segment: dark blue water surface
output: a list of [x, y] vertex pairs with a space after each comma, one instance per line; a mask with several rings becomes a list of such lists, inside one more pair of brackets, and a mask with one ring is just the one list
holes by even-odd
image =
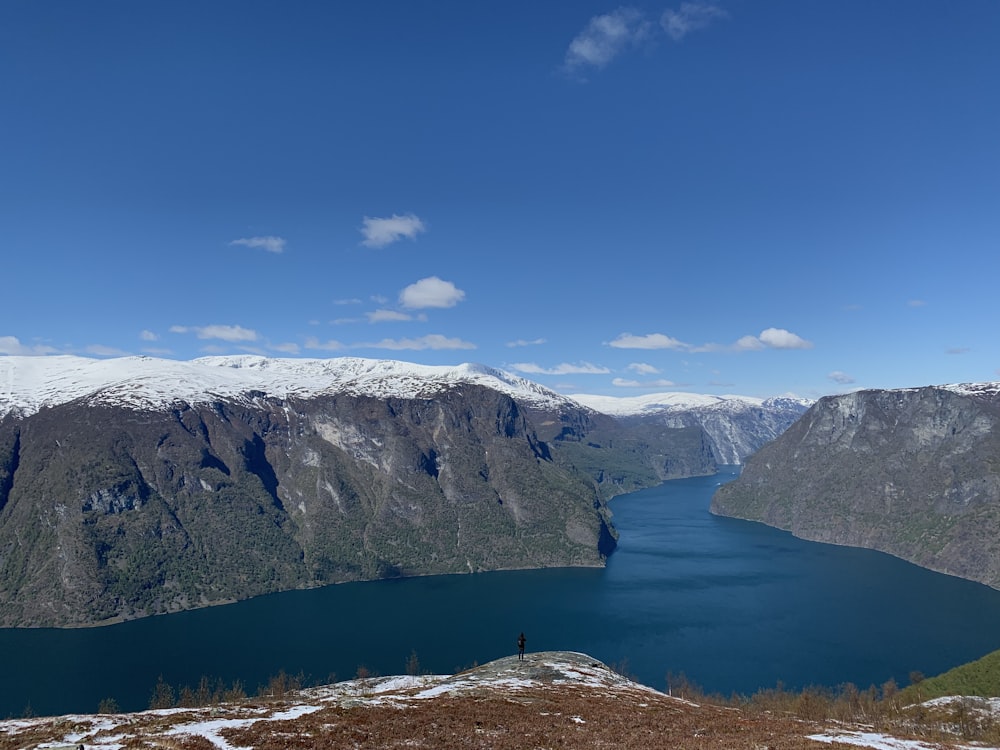
[[711, 516], [707, 509], [716, 485], [735, 476], [730, 470], [714, 477], [677, 480], [612, 501], [621, 540], [606, 569], [558, 569], [433, 577], [351, 584], [267, 596], [240, 603], [90, 629], [0, 629], [0, 716], [94, 711], [103, 698], [113, 698], [126, 710], [146, 708], [159, 675], [173, 685], [196, 685], [201, 677], [241, 682], [250, 693], [281, 670], [320, 681], [353, 677], [360, 664], [377, 674], [400, 674], [414, 650], [423, 670], [448, 673], [514, 652], [519, 631], [526, 632], [528, 650], [577, 650], [626, 668], [643, 682], [663, 690], [667, 672], [682, 673], [709, 691], [748, 693], [762, 687], [855, 684], [865, 687], [893, 678], [905, 685], [912, 670], [932, 675], [1000, 648], [1000, 593], [985, 586], [930, 572], [880, 553], [807, 542], [759, 524]]

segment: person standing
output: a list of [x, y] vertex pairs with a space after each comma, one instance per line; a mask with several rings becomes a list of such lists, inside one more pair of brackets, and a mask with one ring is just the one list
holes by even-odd
[[525, 635], [522, 630], [519, 636], [517, 641], [518, 649], [518, 655], [519, 661], [524, 659], [524, 655], [526, 639]]

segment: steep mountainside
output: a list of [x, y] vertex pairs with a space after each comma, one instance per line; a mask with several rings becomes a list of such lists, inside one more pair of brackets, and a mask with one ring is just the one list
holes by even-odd
[[[213, 357], [184, 362], [138, 357], [102, 360], [64, 357], [0, 357], [0, 626], [89, 624], [208, 605], [285, 589], [384, 577], [530, 567], [602, 564], [617, 538], [605, 503], [610, 497], [674, 478], [715, 472], [718, 446], [697, 420], [625, 420], [599, 412], [517, 376], [480, 365], [437, 367], [352, 358], [322, 360]], [[758, 404], [758, 419], [766, 432], [772, 414]]]
[[427, 399], [383, 399], [345, 395], [286, 401], [257, 397], [254, 405], [230, 403], [177, 404], [168, 410], [141, 411], [77, 402], [47, 408], [25, 419], [4, 418], [0, 430], [0, 624], [75, 624], [187, 608], [293, 587], [390, 576], [558, 565], [598, 565], [613, 543], [604, 508], [591, 483], [554, 463], [511, 397], [483, 387], [469, 386]]
[[257, 357], [211, 358], [186, 363], [135, 357], [121, 360], [0, 357], [0, 625], [77, 625], [179, 610], [281, 590], [351, 580], [509, 568], [602, 564], [616, 539], [604, 499], [670, 477], [714, 470], [700, 430], [678, 429], [638, 437], [627, 435], [614, 421], [526, 380], [474, 364], [441, 369], [372, 360], [269, 360]]
[[631, 430], [666, 428], [670, 429], [695, 428], [704, 431], [714, 459], [718, 464], [740, 465], [761, 447], [781, 434], [807, 410], [811, 402], [795, 398], [785, 397], [762, 399], [739, 396], [713, 396], [682, 393], [662, 393], [627, 398], [580, 395], [571, 396], [577, 401], [614, 417]]
[[865, 391], [822, 399], [778, 439], [764, 447], [748, 461], [739, 480], [721, 487], [713, 499], [713, 513], [761, 521], [806, 539], [871, 548], [890, 553], [922, 566], [1000, 587], [1000, 382], [886, 391]]

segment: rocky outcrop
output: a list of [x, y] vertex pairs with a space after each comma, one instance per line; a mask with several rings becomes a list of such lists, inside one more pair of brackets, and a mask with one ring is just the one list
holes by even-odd
[[777, 440], [761, 448], [747, 463], [739, 479], [720, 488], [711, 502], [713, 513], [760, 521], [810, 540], [871, 548], [887, 552], [928, 568], [1000, 587], [1000, 383], [884, 391], [864, 391], [821, 399]]

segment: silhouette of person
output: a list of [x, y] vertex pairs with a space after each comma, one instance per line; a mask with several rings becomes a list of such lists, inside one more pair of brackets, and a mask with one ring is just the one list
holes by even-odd
[[524, 634], [522, 631], [519, 636], [517, 641], [518, 649], [518, 656], [519, 660], [524, 660], [524, 655], [526, 639]]

